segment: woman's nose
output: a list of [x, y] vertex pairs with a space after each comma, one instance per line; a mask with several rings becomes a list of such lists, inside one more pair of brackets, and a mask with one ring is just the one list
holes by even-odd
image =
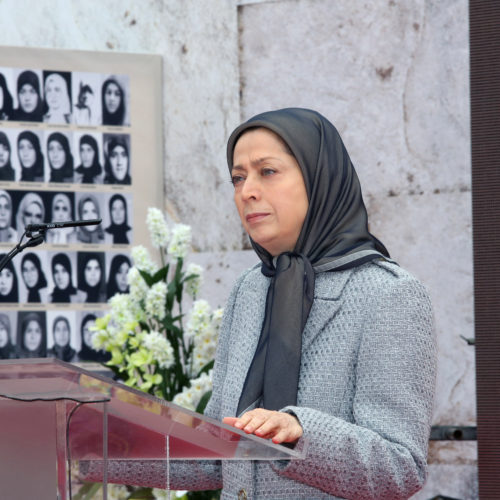
[[248, 175], [243, 184], [241, 193], [243, 200], [256, 199], [260, 199], [261, 195], [261, 188], [259, 180], [254, 175]]

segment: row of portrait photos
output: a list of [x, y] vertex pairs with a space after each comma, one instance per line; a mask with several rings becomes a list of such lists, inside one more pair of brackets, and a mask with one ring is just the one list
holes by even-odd
[[[130, 256], [125, 253], [112, 252], [56, 251], [42, 251], [34, 252], [26, 250], [15, 259], [10, 261], [0, 272], [0, 303], [16, 305], [21, 304], [94, 304], [104, 303], [116, 293], [128, 293], [129, 289], [127, 277], [131, 264]], [[0, 260], [6, 255], [0, 253]]]
[[103, 133], [84, 131], [27, 130], [23, 128], [5, 128], [0, 131], [0, 181], [40, 182], [89, 184], [131, 185], [130, 134]]
[[92, 338], [95, 333], [92, 329], [97, 318], [103, 314], [98, 311], [0, 311], [0, 359], [53, 357], [68, 362], [89, 361], [104, 362], [110, 359], [110, 354], [93, 348]]
[[38, 122], [52, 124], [74, 124], [78, 126], [130, 126], [130, 92], [129, 77], [125, 75], [115, 75], [87, 72], [75, 72], [50, 70], [0, 67], [0, 120], [27, 122]]
[[17, 243], [28, 225], [55, 222], [59, 223], [68, 221], [102, 219], [100, 225], [48, 229], [45, 235], [45, 242], [51, 244], [111, 244], [128, 245], [133, 241], [132, 227], [128, 217], [132, 213], [132, 193], [101, 193], [9, 190], [0, 190], [0, 243]]

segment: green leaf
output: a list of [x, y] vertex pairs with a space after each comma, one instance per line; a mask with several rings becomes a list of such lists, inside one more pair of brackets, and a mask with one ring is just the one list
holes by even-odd
[[141, 275], [148, 286], [151, 287], [154, 283], [152, 276], [148, 273], [142, 270], [139, 270], [140, 275]]
[[128, 497], [128, 499], [132, 500], [133, 499], [147, 499], [154, 500], [154, 496], [151, 488], [144, 487], [140, 487], [133, 492]]
[[101, 489], [102, 485], [101, 483], [85, 483], [80, 489], [76, 495], [73, 495], [73, 500], [89, 500], [94, 497], [95, 494]]
[[168, 274], [169, 268], [169, 264], [167, 264], [167, 265], [158, 270], [152, 277], [152, 280], [153, 284], [165, 280]]
[[198, 377], [202, 375], [200, 374], [207, 373], [213, 368], [214, 364], [214, 360], [212, 360], [205, 365], [203, 367], [198, 373], [195, 378], [199, 378]]
[[196, 412], [203, 414], [208, 402], [210, 399], [212, 395], [212, 391], [209, 391], [204, 394], [200, 400], [196, 408]]

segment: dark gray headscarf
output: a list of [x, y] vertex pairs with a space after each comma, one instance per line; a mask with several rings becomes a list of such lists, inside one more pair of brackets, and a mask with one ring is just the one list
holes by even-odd
[[340, 136], [335, 127], [323, 116], [311, 109], [289, 108], [260, 114], [237, 127], [228, 140], [227, 159], [230, 172], [233, 165], [233, 153], [237, 140], [247, 130], [262, 127], [275, 132], [289, 147], [301, 168], [309, 201], [309, 206], [300, 234], [293, 252], [285, 252], [273, 261], [273, 256], [252, 240], [252, 245], [262, 262], [262, 272], [271, 278], [262, 330], [257, 349], [248, 372], [240, 399], [237, 414], [256, 404], [268, 409], [276, 410], [296, 403], [301, 353], [301, 336], [313, 302], [315, 273], [349, 269], [374, 259], [390, 259], [385, 246], [368, 231], [366, 209], [363, 202], [359, 180]]

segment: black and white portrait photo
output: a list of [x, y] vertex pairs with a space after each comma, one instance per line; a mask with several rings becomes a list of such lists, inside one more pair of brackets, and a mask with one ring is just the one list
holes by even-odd
[[45, 222], [45, 206], [41, 194], [37, 192], [14, 191], [13, 193], [16, 197], [17, 212], [16, 213], [16, 226], [19, 238], [24, 234], [26, 226], [29, 224], [39, 224]]
[[46, 274], [46, 252], [28, 252], [20, 255], [16, 262], [16, 268], [19, 264], [19, 274], [21, 278], [19, 281], [20, 303], [48, 303], [48, 284]]
[[[103, 198], [101, 193], [76, 193], [77, 217], [78, 220], [89, 220], [101, 218], [101, 205]], [[102, 224], [95, 225], [81, 226], [77, 228], [77, 240], [82, 243], [97, 244], [104, 243], [104, 232]]]
[[129, 80], [127, 76], [123, 75], [111, 75], [103, 78], [105, 78], [102, 84], [101, 91], [102, 119], [102, 125], [113, 126], [126, 126], [130, 124], [129, 119]]
[[100, 252], [78, 252], [77, 258], [78, 268], [78, 288], [84, 295], [84, 303], [102, 303], [106, 301], [105, 270], [105, 266], [104, 253]]
[[105, 158], [104, 173], [105, 171], [104, 183], [108, 184], [131, 185], [130, 147], [130, 136], [126, 134], [104, 134], [103, 137]]
[[10, 120], [22, 122], [43, 122], [44, 104], [41, 88], [41, 78], [42, 74], [40, 70], [34, 69], [27, 69], [25, 70], [14, 70], [16, 85], [14, 96], [15, 108], [12, 113]]
[[44, 85], [44, 107], [43, 122], [51, 124], [67, 124], [71, 123], [71, 73], [59, 71], [43, 71]]
[[4, 190], [0, 190], [0, 243], [8, 243], [17, 242], [18, 239], [16, 230], [12, 227], [13, 211], [13, 207], [12, 198], [9, 192]]
[[17, 315], [12, 311], [0, 311], [0, 359], [8, 359], [15, 358], [15, 330], [17, 322], [16, 319]]
[[77, 313], [80, 320], [79, 324], [81, 340], [81, 347], [77, 357], [81, 361], [85, 361], [104, 362], [108, 361], [111, 357], [110, 353], [102, 350], [96, 350], [93, 346], [92, 339], [95, 333], [91, 328], [94, 326], [96, 318], [103, 313], [97, 312], [81, 312]]
[[103, 172], [101, 152], [99, 145], [102, 141], [102, 135], [95, 133], [74, 133], [74, 139], [75, 163], [78, 165], [75, 169], [74, 182], [78, 184], [102, 184], [103, 180]]
[[[12, 261], [11, 259], [0, 272], [0, 302], [5, 303], [16, 303], [19, 301], [18, 280], [17, 274]], [[5, 254], [0, 254], [0, 261], [4, 258]]]
[[109, 270], [107, 282], [107, 297], [108, 299], [118, 293], [129, 293], [128, 274], [131, 267], [131, 261], [128, 255], [122, 254], [112, 254], [107, 251], [106, 256], [108, 264], [107, 266]]
[[74, 161], [70, 146], [71, 142], [69, 133], [65, 132], [46, 132], [46, 151], [48, 167], [47, 171], [49, 175], [48, 181], [58, 183], [73, 183]]
[[51, 287], [50, 300], [51, 303], [75, 303], [82, 302], [82, 296], [78, 292], [75, 286], [76, 255], [75, 252], [49, 252], [51, 274], [49, 278]]
[[12, 160], [11, 131], [7, 129], [4, 131], [0, 130], [0, 181], [15, 181], [15, 171], [12, 164]]
[[19, 180], [22, 182], [44, 182], [44, 155], [41, 147], [40, 132], [27, 130], [22, 130], [17, 137], [17, 155], [19, 164], [20, 172]]
[[18, 314], [17, 336], [16, 343], [16, 358], [35, 358], [46, 357], [47, 351], [46, 318], [46, 313], [43, 311], [36, 311], [29, 312], [21, 310]]
[[117, 193], [108, 197], [107, 206], [106, 221], [110, 220], [105, 229], [107, 241], [113, 244], [130, 244], [132, 241], [131, 236], [132, 228], [129, 223], [129, 216], [128, 214], [132, 212], [131, 207], [131, 195]]
[[82, 72], [72, 72], [72, 85], [73, 107], [72, 111], [73, 117], [73, 123], [79, 126], [95, 126], [100, 125], [102, 121], [101, 102], [101, 75], [98, 73]]
[[70, 362], [75, 361], [77, 352], [76, 342], [77, 338], [76, 333], [76, 320], [74, 311], [47, 311], [47, 327], [48, 332], [47, 339], [47, 356], [59, 359], [66, 362]]
[[10, 85], [12, 74], [12, 69], [10, 68], [0, 67], [0, 121], [4, 121], [12, 119], [13, 115], [14, 103], [11, 90]]
[[[75, 220], [74, 201], [74, 192], [58, 192], [56, 193], [50, 193], [50, 198], [48, 204], [48, 214], [47, 219], [51, 222], [56, 222], [60, 223]], [[46, 235], [46, 242], [53, 244], [64, 245], [77, 242], [76, 227], [66, 227], [64, 228], [56, 228], [47, 230]]]

